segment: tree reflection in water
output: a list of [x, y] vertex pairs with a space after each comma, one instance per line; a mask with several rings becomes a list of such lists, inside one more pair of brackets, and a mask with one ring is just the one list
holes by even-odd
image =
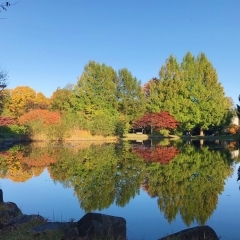
[[112, 203], [122, 207], [126, 206], [132, 198], [139, 194], [140, 188], [148, 192], [149, 196], [157, 198], [157, 201], [160, 211], [164, 213], [166, 219], [171, 223], [179, 213], [187, 226], [196, 221], [201, 225], [205, 224], [208, 219], [216, 208], [218, 201], [218, 195], [223, 191], [226, 178], [232, 174], [232, 162], [230, 153], [226, 150], [216, 150], [204, 145], [200, 148], [188, 144], [174, 143], [166, 141], [156, 144], [144, 143], [139, 145], [126, 142], [120, 145], [116, 144], [102, 144], [72, 145], [40, 145], [16, 146], [11, 149], [0, 154], [0, 174], [1, 178], [9, 178], [15, 181], [25, 181], [34, 176], [39, 176], [46, 167], [52, 179], [60, 183], [65, 187], [73, 188], [78, 199], [81, 207], [86, 212], [108, 208]]
[[238, 169], [238, 176], [237, 181], [239, 181], [240, 179], [240, 166]]
[[201, 225], [205, 224], [208, 219], [216, 208], [218, 201], [218, 196], [224, 189], [224, 184], [225, 180], [232, 172], [231, 164], [228, 160], [229, 154], [216, 151], [210, 151], [207, 146], [200, 149], [197, 149], [190, 145], [186, 145], [181, 148], [181, 153], [176, 156], [168, 165], [159, 165], [155, 164], [155, 167], [151, 166], [151, 170], [148, 173], [148, 192], [150, 195], [158, 198], [158, 204], [160, 209], [165, 215], [169, 222], [172, 222], [176, 217], [179, 212], [184, 222], [188, 226], [196, 220]]

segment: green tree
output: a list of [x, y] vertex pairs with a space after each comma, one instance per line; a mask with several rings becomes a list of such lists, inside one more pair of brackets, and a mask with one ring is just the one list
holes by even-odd
[[104, 111], [95, 111], [93, 115], [91, 116], [90, 125], [91, 123], [90, 129], [92, 134], [95, 135], [107, 136], [111, 136], [115, 135], [116, 131], [116, 127], [117, 117], [110, 112]]
[[117, 107], [116, 88], [117, 79], [117, 75], [113, 68], [108, 66], [104, 64], [100, 64], [91, 60], [84, 68], [83, 74], [79, 77], [75, 90], [76, 98], [76, 104], [75, 106], [76, 110], [83, 111], [87, 114], [90, 115], [99, 110], [106, 110], [109, 112], [116, 112]]
[[196, 61], [196, 77], [194, 82], [195, 84], [193, 90], [191, 91], [192, 95], [191, 97], [193, 103], [197, 109], [194, 119], [197, 126], [199, 126], [201, 131], [200, 134], [201, 136], [202, 131], [212, 125], [216, 126], [220, 125], [223, 120], [227, 115], [229, 110], [232, 106], [230, 105], [229, 98], [226, 97], [222, 85], [218, 81], [218, 79], [216, 71], [213, 67], [211, 63], [203, 53], [202, 53], [197, 57]]
[[148, 102], [147, 107], [150, 112], [157, 112], [163, 110], [167, 111], [173, 115], [180, 123], [181, 130], [190, 130], [196, 127], [199, 127], [201, 136], [203, 134], [203, 130], [207, 130], [211, 126], [218, 126], [224, 122], [227, 117], [231, 104], [229, 100], [225, 95], [223, 87], [218, 81], [216, 70], [213, 68], [212, 64], [202, 52], [196, 59], [191, 53], [186, 53], [180, 65], [173, 56], [169, 57], [166, 62], [161, 68], [159, 74], [159, 80], [151, 81], [148, 85], [147, 91], [148, 95]]
[[152, 79], [149, 83], [145, 85], [145, 90], [147, 97], [147, 107], [148, 111], [153, 112], [167, 111], [173, 115], [179, 121], [181, 129], [189, 129], [193, 128], [196, 124], [190, 123], [193, 117], [190, 113], [191, 113], [193, 108], [191, 100], [189, 99], [188, 92], [186, 85], [186, 82], [181, 80], [181, 70], [176, 58], [171, 55], [164, 65], [161, 68], [159, 73], [160, 79]]
[[130, 121], [131, 121], [142, 115], [145, 111], [145, 105], [146, 103], [144, 94], [141, 86], [141, 82], [137, 80], [137, 78], [132, 76], [131, 72], [129, 71], [125, 68], [119, 70], [118, 75], [117, 95], [118, 99], [118, 111], [123, 115]]
[[[237, 115], [240, 120], [240, 105], [237, 105]], [[238, 100], [239, 98], [239, 103], [240, 101], [240, 94]]]
[[50, 107], [52, 110], [56, 110], [61, 112], [61, 113], [73, 111], [74, 109], [75, 94], [74, 93], [74, 86], [70, 84], [67, 85], [67, 86], [61, 89], [62, 88], [59, 88], [55, 91], [51, 97], [51, 102]]

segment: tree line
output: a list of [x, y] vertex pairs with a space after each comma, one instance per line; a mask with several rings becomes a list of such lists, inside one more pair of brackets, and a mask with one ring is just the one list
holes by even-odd
[[[177, 134], [181, 134], [187, 131], [193, 131], [198, 130], [198, 133], [202, 135], [205, 130], [219, 131], [230, 124], [232, 118], [236, 112], [231, 99], [225, 95], [224, 89], [218, 79], [216, 70], [205, 54], [201, 52], [196, 58], [189, 51], [179, 63], [172, 54], [160, 68], [158, 77], [154, 77], [142, 86], [140, 80], [133, 76], [129, 70], [125, 68], [116, 71], [110, 66], [93, 61], [89, 61], [85, 66], [82, 73], [78, 79], [76, 84], [68, 84], [63, 88], [58, 88], [52, 95], [50, 99], [46, 98], [42, 93], [37, 93], [28, 86], [20, 86], [10, 90], [6, 89], [1, 91], [0, 108], [2, 115], [12, 116], [16, 119], [21, 119], [22, 124], [29, 126], [34, 130], [34, 125], [40, 121], [44, 122], [47, 114], [51, 114], [55, 111], [55, 115], [51, 115], [56, 121], [50, 121], [52, 125], [55, 124], [67, 126], [73, 124], [76, 129], [87, 130], [93, 134], [104, 135], [122, 135], [129, 132], [130, 129], [140, 128], [146, 132], [156, 132], [165, 131]], [[42, 119], [38, 117], [43, 115]], [[56, 116], [60, 114], [60, 118]]]

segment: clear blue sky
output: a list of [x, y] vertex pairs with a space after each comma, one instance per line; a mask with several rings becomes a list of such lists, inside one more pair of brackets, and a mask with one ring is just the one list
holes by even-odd
[[0, 17], [5, 19], [0, 19], [0, 67], [8, 71], [9, 77], [9, 89], [18, 86], [29, 86], [38, 92], [42, 92], [49, 98], [58, 87], [63, 87], [69, 83], [76, 84], [77, 78], [81, 75], [84, 66], [90, 59], [111, 66], [116, 70], [125, 67], [129, 69], [143, 84], [153, 77], [157, 77], [160, 68], [171, 53], [181, 61], [182, 57], [189, 51], [196, 55], [203, 51], [217, 70], [219, 79], [225, 90], [226, 95], [233, 98], [234, 102], [238, 104], [238, 97], [240, 90], [240, 0], [223, 1], [215, 0], [166, 0], [67, 0], [63, 1], [45, 0], [34, 1], [30, 0], [20, 0], [19, 3], [9, 8], [7, 12], [1, 12]]

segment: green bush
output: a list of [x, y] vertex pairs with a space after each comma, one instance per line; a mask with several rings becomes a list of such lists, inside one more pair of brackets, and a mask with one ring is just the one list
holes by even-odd
[[30, 123], [26, 126], [29, 128], [29, 133], [32, 135], [39, 134], [43, 132], [44, 132], [45, 128], [43, 124], [43, 121], [41, 120], [36, 120], [29, 122]]
[[117, 116], [111, 115], [105, 112], [101, 111], [97, 112], [99, 113], [96, 113], [92, 116], [90, 130], [93, 135], [112, 136], [116, 134]]
[[24, 126], [12, 125], [9, 126], [11, 132], [18, 134], [27, 134], [29, 131], [28, 127]]
[[78, 113], [68, 112], [62, 116], [62, 124], [65, 125], [65, 128], [68, 129], [76, 128], [81, 129], [85, 129], [87, 124], [87, 121], [85, 117], [82, 113]]
[[28, 127], [24, 126], [20, 126], [13, 124], [15, 125], [4, 126], [0, 126], [0, 132], [4, 133], [19, 134], [27, 134], [29, 131]]
[[169, 135], [169, 130], [167, 129], [162, 129], [158, 132], [161, 132], [159, 133], [165, 136]]

